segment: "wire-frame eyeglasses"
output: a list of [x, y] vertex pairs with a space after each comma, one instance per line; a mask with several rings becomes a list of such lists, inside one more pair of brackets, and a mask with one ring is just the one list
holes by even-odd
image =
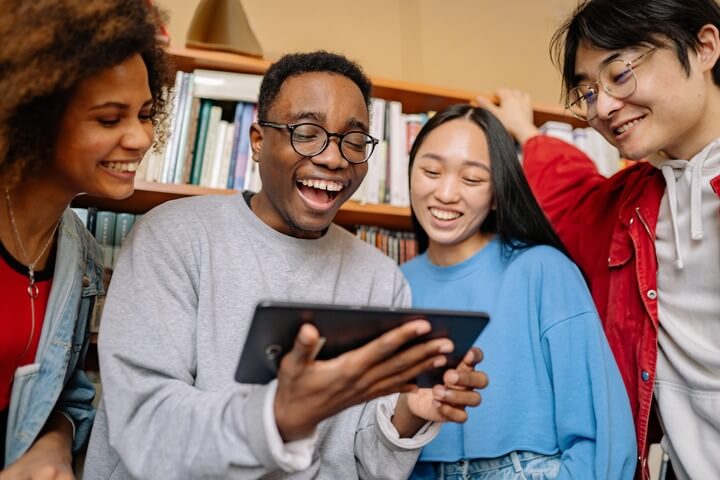
[[597, 83], [579, 85], [569, 91], [566, 103], [566, 107], [576, 118], [588, 121], [594, 119], [597, 115], [597, 101], [600, 85], [605, 93], [617, 99], [625, 99], [634, 93], [637, 87], [637, 77], [635, 71], [639, 64], [659, 47], [653, 47], [632, 61], [621, 59], [612, 60], [600, 69]]

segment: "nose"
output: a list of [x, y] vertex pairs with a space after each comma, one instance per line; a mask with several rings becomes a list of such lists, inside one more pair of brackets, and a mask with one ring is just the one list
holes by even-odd
[[620, 109], [624, 105], [623, 101], [614, 97], [601, 88], [599, 90], [595, 106], [597, 117], [602, 120], [607, 120], [612, 116], [614, 112]]
[[456, 202], [459, 196], [456, 184], [452, 176], [447, 175], [438, 180], [435, 191], [435, 197], [441, 202], [447, 204]]
[[318, 165], [321, 165], [331, 170], [346, 168], [350, 163], [341, 155], [339, 139], [335, 138], [329, 138], [328, 143], [323, 151], [319, 154], [311, 157], [312, 162]]
[[140, 151], [145, 152], [151, 147], [154, 140], [154, 129], [153, 124], [148, 120], [142, 121], [139, 119], [130, 122], [127, 129], [123, 133], [121, 140], [121, 146], [127, 150]]

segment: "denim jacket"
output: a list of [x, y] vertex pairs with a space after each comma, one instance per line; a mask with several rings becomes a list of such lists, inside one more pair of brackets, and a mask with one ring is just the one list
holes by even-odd
[[89, 343], [89, 320], [93, 312], [96, 299], [105, 294], [102, 283], [103, 269], [102, 254], [94, 239], [76, 215], [68, 208], [63, 215], [58, 235], [56, 261], [51, 289], [37, 352], [34, 363], [19, 367], [15, 373], [8, 412], [5, 459], [7, 466], [16, 461], [33, 443], [53, 411], [58, 411], [73, 421], [74, 427], [73, 451], [78, 450], [87, 441], [94, 415], [93, 401], [94, 391], [92, 384], [81, 369]]

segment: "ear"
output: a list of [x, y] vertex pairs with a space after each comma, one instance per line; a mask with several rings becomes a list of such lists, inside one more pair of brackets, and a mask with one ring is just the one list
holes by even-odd
[[257, 122], [253, 122], [250, 127], [250, 141], [253, 161], [259, 162], [259, 157], [264, 137], [263, 136], [263, 129]]
[[711, 24], [707, 24], [699, 29], [697, 36], [699, 44], [697, 50], [697, 56], [700, 67], [702, 71], [711, 71], [714, 67], [720, 56], [720, 34], [717, 27]]

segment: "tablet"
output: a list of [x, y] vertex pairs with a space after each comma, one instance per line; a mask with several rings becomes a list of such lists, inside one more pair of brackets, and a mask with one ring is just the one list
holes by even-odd
[[417, 386], [427, 387], [442, 383], [442, 376], [445, 370], [457, 366], [488, 323], [489, 317], [486, 313], [478, 312], [423, 309], [409, 309], [360, 306], [270, 302], [261, 302], [257, 306], [234, 378], [240, 383], [265, 384], [275, 378], [283, 355], [291, 350], [296, 336], [302, 324], [311, 323], [319, 330], [320, 336], [326, 339], [316, 358], [322, 360], [334, 358], [347, 351], [360, 347], [388, 331], [406, 322], [417, 319], [427, 319], [432, 325], [431, 332], [407, 343], [405, 348], [433, 338], [445, 337], [451, 339], [456, 347], [448, 356], [447, 366], [425, 372], [416, 378]]

